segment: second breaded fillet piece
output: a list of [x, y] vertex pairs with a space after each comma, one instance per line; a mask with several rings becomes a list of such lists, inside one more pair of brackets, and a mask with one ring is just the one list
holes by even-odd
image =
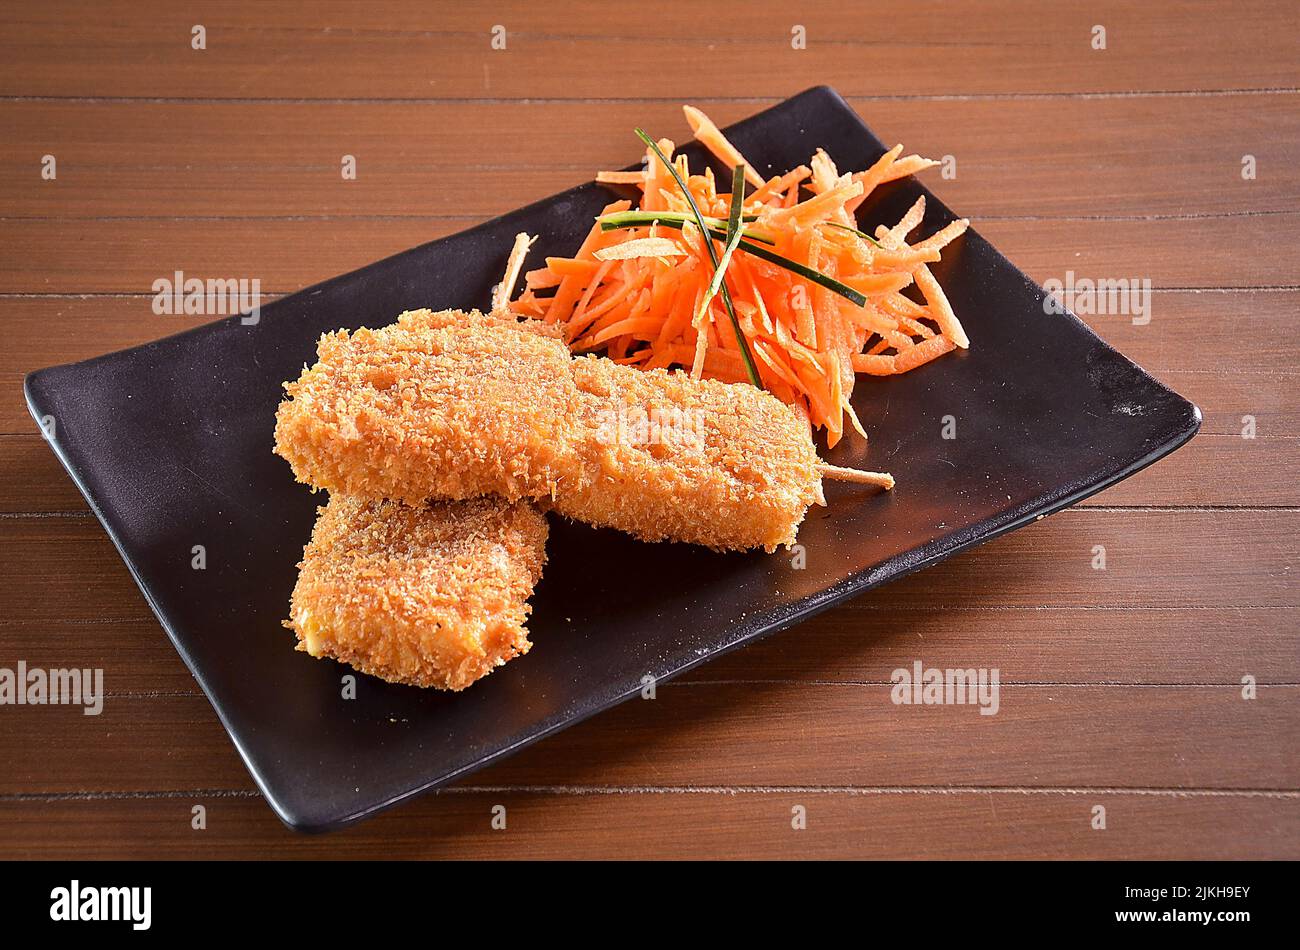
[[321, 511], [310, 542], [306, 547], [291, 602], [291, 619], [285, 623], [299, 638], [299, 648], [317, 657], [332, 657], [387, 681], [459, 691], [530, 648], [525, 622], [530, 609], [527, 601], [542, 573], [548, 529], [544, 515], [531, 504], [487, 498], [409, 506], [398, 502], [334, 495]]
[[819, 462], [806, 420], [794, 409], [756, 387], [689, 378], [685, 373], [630, 368], [601, 357], [571, 357], [556, 328], [508, 314], [405, 312], [393, 326], [323, 335], [319, 345], [319, 362], [286, 387], [289, 397], [277, 414], [276, 451], [289, 461], [299, 479], [316, 487], [414, 502], [436, 497], [462, 498], [482, 494], [539, 500], [577, 521], [624, 530], [645, 540], [675, 539], [727, 550], [790, 545], [809, 505], [821, 496]]

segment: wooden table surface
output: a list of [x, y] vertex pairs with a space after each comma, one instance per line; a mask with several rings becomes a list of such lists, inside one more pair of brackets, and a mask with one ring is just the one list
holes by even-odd
[[[1300, 52], [1291, 3], [1045, 4], [1034, 2], [781, 3], [620, 5], [570, 0], [560, 16], [539, 4], [41, 3], [6, 5], [0, 25], [0, 320], [0, 666], [103, 667], [108, 695], [98, 718], [71, 707], [0, 706], [0, 857], [764, 857], [1300, 857], [1300, 598], [1296, 583], [1300, 398], [1295, 322], [1300, 300]], [[160, 338], [210, 318], [154, 315], [151, 283], [170, 274], [255, 277], [276, 297], [540, 198], [637, 158], [633, 125], [685, 140], [680, 102], [697, 103], [722, 125], [820, 82], [834, 85], [881, 137], [929, 156], [955, 156], [957, 177], [926, 182], [1037, 281], [1067, 276], [1150, 278], [1155, 288], [1150, 323], [1088, 316], [1097, 333], [1204, 409], [1202, 433], [1174, 456], [1078, 506], [711, 664], [468, 779], [336, 835], [300, 836], [280, 826], [84, 501], [36, 430], [20, 395], [25, 372]], [[927, 666], [1000, 668], [1001, 711], [985, 718], [964, 707], [911, 708], [890, 703], [890, 671], [921, 659]], [[507, 830], [490, 827], [495, 804], [508, 806]], [[340, 175], [342, 155], [356, 156], [356, 180]], [[193, 805], [206, 807], [207, 829], [191, 828]], [[793, 806], [806, 807], [807, 829], [791, 828]], [[1108, 569], [1094, 570], [1094, 546], [1105, 545]], [[43, 156], [55, 156], [57, 178], [42, 178]], [[495, 26], [505, 26], [506, 49], [491, 48]], [[192, 48], [193, 26], [204, 26], [206, 49]]]

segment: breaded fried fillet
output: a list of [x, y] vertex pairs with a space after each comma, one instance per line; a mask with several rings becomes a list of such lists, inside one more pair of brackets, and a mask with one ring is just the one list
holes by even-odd
[[635, 370], [598, 357], [571, 357], [556, 328], [507, 315], [424, 310], [404, 313], [392, 327], [323, 335], [317, 364], [285, 387], [289, 397], [277, 414], [276, 451], [290, 462], [299, 481], [366, 497], [394, 497], [414, 504], [429, 498], [462, 498], [485, 494], [542, 500], [564, 515], [593, 525], [617, 528], [646, 540], [676, 539], [725, 550], [790, 545], [809, 505], [820, 496], [821, 476], [807, 421], [794, 409], [756, 387], [693, 379], [681, 372]]
[[531, 647], [524, 624], [530, 609], [527, 601], [543, 569], [547, 531], [546, 518], [532, 504], [484, 498], [409, 506], [399, 502], [334, 495], [321, 511], [310, 542], [305, 548], [286, 626], [298, 634], [299, 648], [317, 657], [332, 657], [387, 681], [459, 691]]

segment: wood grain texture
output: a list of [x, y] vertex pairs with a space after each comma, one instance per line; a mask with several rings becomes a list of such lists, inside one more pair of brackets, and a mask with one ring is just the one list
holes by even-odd
[[[869, 594], [877, 605], [910, 606], [919, 602], [938, 607], [961, 607], [985, 589], [994, 592], [990, 603], [1011, 607], [1088, 607], [1101, 606], [1213, 608], [1223, 606], [1296, 607], [1294, 570], [1300, 545], [1300, 509], [1269, 510], [1164, 509], [1069, 509], [947, 561], [942, 566], [905, 577]], [[45, 621], [147, 618], [148, 607], [99, 523], [90, 517], [18, 517], [0, 518], [0, 589], [6, 590], [10, 615]], [[1106, 570], [1092, 569], [1095, 545], [1106, 547]], [[819, 553], [812, 548], [806, 553], [812, 567]], [[267, 622], [278, 630], [278, 618]]]
[[[5, 223], [7, 237], [24, 256], [0, 258], [0, 294], [100, 293], [149, 295], [154, 281], [180, 271], [194, 277], [259, 279], [263, 294], [288, 293], [406, 249], [481, 223], [481, 217], [401, 217], [393, 218], [332, 217], [305, 219], [14, 219]], [[1080, 276], [1149, 279], [1157, 290], [1215, 288], [1300, 288], [1300, 263], [1288, 244], [1270, 238], [1300, 227], [1300, 212], [1288, 211], [1277, 215], [1164, 219], [993, 219], [977, 221], [974, 227], [1036, 281], [1064, 279], [1069, 270]], [[500, 261], [485, 261], [485, 266], [502, 266], [509, 248], [503, 248]], [[1188, 248], [1212, 247], [1213, 254], [1192, 254]]]
[[[108, 696], [98, 718], [67, 707], [0, 707], [0, 857], [871, 857], [1300, 858], [1300, 605], [1294, 573], [1300, 534], [1300, 410], [1294, 316], [1300, 303], [1300, 260], [1291, 249], [1300, 192], [1300, 85], [1292, 12], [1285, 3], [1043, 4], [1014, 0], [825, 5], [746, 3], [725, 40], [699, 34], [696, 4], [661, 3], [650, 27], [642, 7], [575, 0], [562, 30], [540, 5], [416, 3], [42, 3], [0, 13], [0, 328], [0, 666], [102, 667]], [[634, 124], [684, 141], [680, 102], [693, 101], [725, 124], [820, 82], [836, 86], [880, 137], [956, 161], [957, 177], [925, 182], [1037, 281], [1064, 275], [1149, 278], [1155, 286], [1151, 323], [1088, 316], [1099, 335], [1203, 408], [1202, 433], [1181, 451], [1082, 505], [875, 592], [661, 686], [654, 702], [630, 702], [445, 790], [334, 836], [295, 837], [279, 825], [107, 539], [29, 418], [19, 385], [25, 372], [145, 342], [196, 324], [151, 312], [149, 287], [161, 275], [257, 277], [272, 298], [459, 229], [635, 160]], [[890, 703], [890, 673], [917, 660], [934, 667], [998, 667], [1003, 685], [996, 717], [971, 707], [907, 707]], [[508, 831], [489, 830], [491, 805], [508, 806]], [[40, 180], [42, 155], [57, 155], [58, 180]], [[341, 155], [357, 156], [358, 180], [340, 179]], [[192, 805], [206, 806], [208, 831], [190, 830]], [[1108, 831], [1090, 829], [1093, 805], [1107, 807]], [[189, 48], [193, 24], [206, 25], [208, 49]], [[808, 808], [808, 830], [790, 829], [794, 804]], [[507, 27], [507, 50], [489, 48], [494, 24]], [[1107, 547], [1107, 571], [1090, 567], [1095, 544]], [[789, 48], [794, 25], [806, 28], [807, 50]], [[1089, 45], [1096, 24], [1107, 27], [1107, 49]], [[685, 50], [691, 70], [658, 68]], [[1243, 676], [1260, 683], [1257, 699], [1242, 698]], [[1241, 178], [1243, 156], [1255, 156], [1257, 178]]]
[[[1296, 407], [1296, 377], [1300, 375], [1288, 337], [1288, 323], [1300, 307], [1300, 290], [1220, 293], [1169, 290], [1154, 295], [1149, 324], [1136, 326], [1130, 317], [1119, 315], [1083, 316], [1095, 332], [1138, 364], [1164, 378], [1178, 377], [1178, 384], [1208, 412], [1204, 432], [1240, 434], [1240, 420], [1211, 418], [1222, 403], [1223, 412], [1252, 411], [1259, 417], [1258, 435], [1295, 434], [1300, 412]], [[214, 317], [155, 314], [151, 293], [123, 296], [42, 295], [0, 297], [0, 321], [10, 334], [9, 345], [0, 351], [0, 432], [33, 432], [20, 387], [2, 384], [19, 382], [27, 372], [59, 362], [84, 359], [197, 327]], [[1234, 334], [1253, 342], [1246, 362], [1223, 335], [1230, 326]]]
[[[1300, 764], [1289, 741], [1300, 727], [1300, 685], [1263, 686], [1254, 700], [1242, 699], [1240, 685], [1174, 687], [1001, 685], [997, 715], [985, 716], [971, 705], [911, 706], [893, 704], [889, 683], [821, 685], [801, 681], [664, 684], [653, 701], [632, 700], [475, 774], [470, 785], [572, 785], [608, 788], [670, 786], [995, 786], [1293, 790], [1300, 782]], [[80, 707], [24, 706], [5, 710], [12, 727], [0, 736], [6, 771], [0, 778], [0, 795], [97, 791], [172, 792], [198, 788], [254, 790], [253, 783], [204, 696], [142, 695], [109, 696], [98, 716], [84, 716]], [[360, 710], [367, 703], [363, 686], [354, 701]], [[40, 745], [26, 740], [34, 733], [44, 737]]]
[[[1246, 674], [1263, 684], [1300, 684], [1300, 607], [1132, 608], [1119, 606], [1071, 608], [1054, 607], [1014, 608], [997, 605], [995, 591], [972, 597], [965, 606], [939, 608], [877, 604], [870, 593], [802, 624], [796, 635], [769, 637], [681, 676], [682, 683], [797, 681], [813, 684], [882, 684], [899, 668], [909, 668], [916, 659], [939, 668], [996, 667], [1004, 683], [1083, 685], [1238, 685]], [[51, 621], [17, 620], [0, 627], [7, 653], [40, 668], [103, 668], [107, 690], [112, 696], [199, 695], [199, 688], [152, 616], [114, 620]]]
[[[998, 859], [1011, 855], [1026, 859], [1279, 859], [1294, 856], [1288, 844], [1300, 806], [1295, 794], [1247, 793], [1140, 793], [1105, 790], [869, 790], [849, 792], [798, 788], [772, 791], [690, 790], [626, 790], [590, 793], [509, 789], [443, 791], [329, 836], [288, 835], [259, 796], [196, 792], [175, 796], [0, 799], [0, 827], [5, 828], [6, 854], [22, 859], [170, 858], [175, 859], [262, 858], [543, 859], [561, 855], [577, 859]], [[507, 829], [490, 831], [491, 809], [499, 804], [507, 808]], [[796, 833], [790, 825], [794, 805], [806, 808], [808, 827]], [[191, 829], [192, 809], [199, 804], [206, 810], [207, 830]], [[1106, 807], [1107, 830], [1091, 830], [1092, 809]]]
[[[632, 129], [641, 126], [682, 143], [690, 134], [677, 101], [565, 105], [565, 123], [538, 123], [554, 105], [536, 102], [395, 104], [369, 103], [52, 102], [0, 100], [0, 122], [17, 133], [0, 144], [0, 195], [10, 217], [143, 217], [349, 215], [490, 217], [589, 180], [602, 168], [623, 168], [642, 156]], [[1110, 217], [1267, 214], [1294, 204], [1300, 193], [1300, 165], [1294, 144], [1300, 125], [1300, 94], [1265, 93], [1225, 98], [1011, 99], [930, 102], [850, 100], [863, 120], [883, 139], [934, 158], [954, 157], [949, 178], [936, 168], [923, 177], [947, 204], [978, 221], [989, 216]], [[695, 99], [720, 124], [734, 122], [780, 99], [753, 103]], [[57, 156], [59, 175], [56, 181], [41, 180], [41, 153]], [[1256, 156], [1258, 177], [1241, 178], [1243, 153]], [[340, 161], [347, 154], [357, 161], [356, 180], [343, 180]], [[1193, 124], [1199, 132], [1190, 142], [1178, 133]]]
[[[343, 0], [303, 7], [253, 4], [180, 6], [155, 0], [131, 4], [45, 3], [14, 14], [0, 50], [0, 95], [354, 99], [361, 98], [691, 98], [703, 90], [743, 98], [783, 96], [812, 84], [831, 83], [847, 94], [889, 96], [1158, 91], [1201, 92], [1296, 86], [1294, 47], [1283, 40], [1294, 24], [1283, 3], [1222, 5], [1202, 1], [1132, 6], [1121, 2], [1042, 4], [1027, 0], [919, 0], [872, 3], [869, 14], [853, 3], [794, 7], [777, 1], [714, 3], [709, 18], [735, 25], [725, 36], [700, 29], [699, 4], [668, 0], [648, 15], [643, 7], [586, 0], [566, 3], [562, 25], [542, 4], [498, 3], [487, 9], [452, 3], [354, 3]], [[191, 50], [191, 26], [207, 26], [207, 50]], [[507, 28], [506, 50], [491, 50], [491, 29], [499, 23]], [[1106, 50], [1093, 50], [1091, 29], [1096, 23], [1107, 26]], [[792, 27], [806, 27], [807, 50], [791, 49]], [[662, 64], [687, 55], [691, 69], [665, 69]]]

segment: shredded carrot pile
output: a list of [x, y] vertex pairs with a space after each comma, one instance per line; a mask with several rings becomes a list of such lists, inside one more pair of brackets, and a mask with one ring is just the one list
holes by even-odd
[[[894, 148], [864, 171], [843, 174], [820, 148], [807, 165], [764, 180], [704, 114], [687, 105], [685, 112], [696, 138], [731, 169], [742, 166], [749, 190], [742, 202], [744, 242], [724, 261], [732, 189], [719, 189], [711, 171], [693, 175], [670, 139], [659, 140], [658, 149], [683, 179], [711, 234], [705, 235], [695, 223], [692, 210], [668, 166], [649, 148], [644, 171], [598, 173], [597, 182], [640, 189], [639, 208], [626, 200], [609, 203], [573, 257], [548, 257], [545, 266], [525, 273], [525, 289], [510, 305], [514, 311], [561, 325], [574, 352], [603, 351], [617, 362], [648, 368], [681, 366], [695, 375], [735, 382], [752, 381], [751, 365], [764, 388], [804, 410], [812, 426], [825, 428], [829, 447], [842, 438], [846, 419], [865, 437], [850, 401], [857, 373], [891, 375], [909, 371], [970, 342], [928, 265], [939, 260], [942, 249], [965, 231], [969, 222], [960, 219], [915, 244], [907, 240], [925, 216], [921, 198], [894, 227], [877, 226], [872, 239], [856, 229], [854, 212], [878, 186], [937, 164]], [[834, 280], [840, 293], [759, 255], [763, 249]], [[717, 257], [743, 339], [739, 341], [721, 293], [709, 296]], [[648, 217], [638, 226], [614, 226], [618, 214], [635, 210], [665, 214], [676, 226]]]

